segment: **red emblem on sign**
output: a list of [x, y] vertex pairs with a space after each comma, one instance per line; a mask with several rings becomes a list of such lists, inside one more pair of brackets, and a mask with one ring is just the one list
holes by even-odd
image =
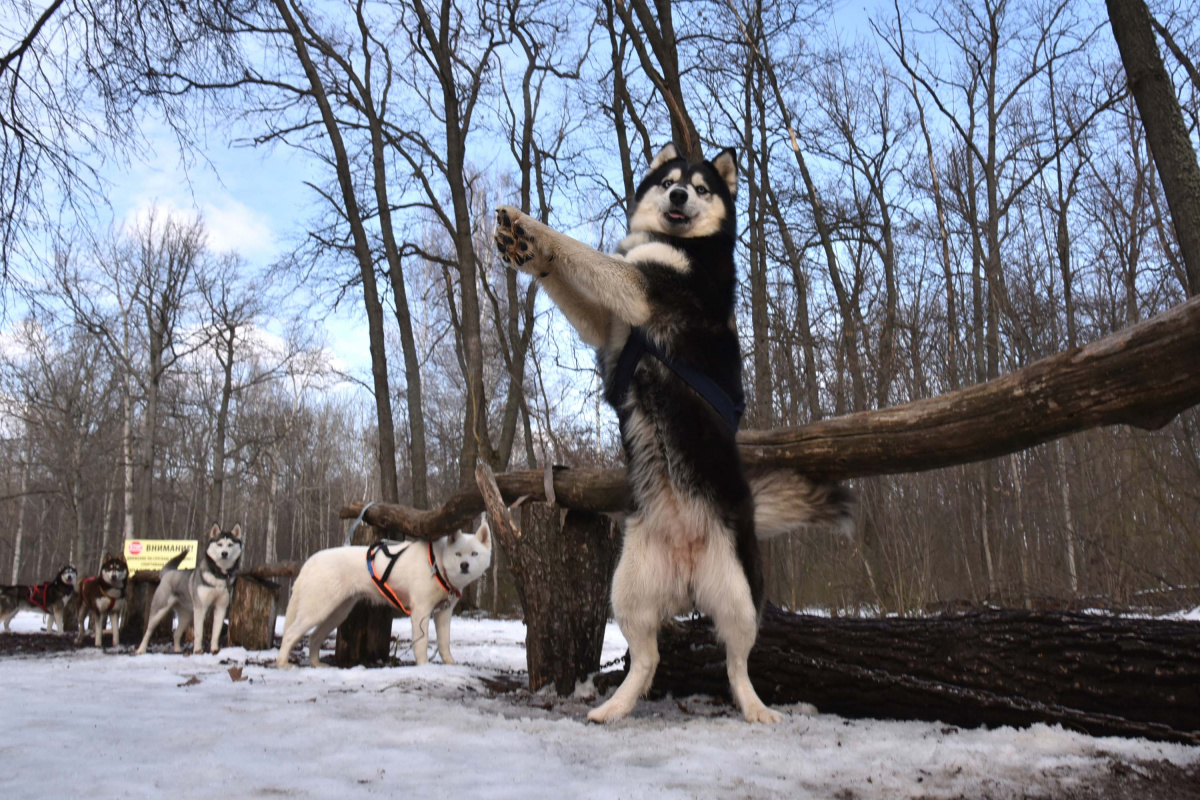
[[142, 545], [140, 541], [132, 541], [129, 546], [129, 554], [135, 556], [140, 554], [142, 550]]

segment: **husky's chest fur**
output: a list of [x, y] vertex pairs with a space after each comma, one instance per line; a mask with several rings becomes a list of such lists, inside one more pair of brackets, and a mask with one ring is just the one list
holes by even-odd
[[[646, 354], [636, 366], [623, 397], [616, 385], [617, 365], [632, 328], [624, 323], [613, 325], [607, 345], [600, 350], [600, 363], [605, 379], [606, 397], [617, 411], [635, 507], [669, 551], [671, 564], [684, 574], [690, 573], [713, 533], [725, 529], [751, 497], [736, 448], [735, 433], [704, 396], [659, 359]], [[637, 231], [624, 239], [617, 251], [642, 272], [653, 313], [641, 331], [662, 353], [703, 373], [728, 395], [741, 397], [740, 351], [733, 323], [735, 279], [732, 236], [722, 232], [704, 238], [679, 238]]]

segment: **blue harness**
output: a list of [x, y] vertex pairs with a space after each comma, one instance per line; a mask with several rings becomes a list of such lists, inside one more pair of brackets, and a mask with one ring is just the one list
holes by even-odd
[[732, 396], [714, 380], [695, 367], [669, 356], [648, 339], [641, 328], [634, 326], [619, 356], [608, 401], [618, 408], [627, 397], [635, 370], [645, 355], [651, 355], [666, 366], [700, 395], [723, 419], [732, 434], [736, 432], [745, 409], [745, 401], [739, 368]]

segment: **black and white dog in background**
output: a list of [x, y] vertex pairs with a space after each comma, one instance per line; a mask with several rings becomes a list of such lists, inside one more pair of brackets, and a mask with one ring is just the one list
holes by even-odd
[[179, 570], [178, 566], [188, 554], [186, 549], [162, 567], [160, 582], [152, 598], [149, 621], [137, 654], [145, 654], [151, 635], [161, 621], [173, 612], [179, 614], [174, 633], [174, 653], [182, 652], [181, 639], [188, 627], [193, 627], [194, 653], [204, 653], [203, 634], [205, 617], [211, 608], [212, 614], [210, 651], [215, 654], [219, 649], [219, 637], [232, 596], [236, 576], [241, 563], [243, 547], [241, 526], [236, 524], [231, 531], [223, 531], [215, 523], [210, 531], [207, 543], [195, 570]]
[[66, 604], [76, 590], [77, 570], [69, 565], [62, 568], [51, 582], [33, 585], [0, 586], [0, 620], [2, 620], [5, 632], [9, 632], [9, 626], [12, 619], [21, 610], [40, 612], [46, 614], [48, 619], [48, 631], [54, 631], [56, 627], [60, 633], [64, 633], [63, 617]]
[[742, 406], [741, 358], [735, 326], [736, 154], [727, 148], [710, 161], [690, 163], [670, 144], [655, 156], [629, 210], [629, 231], [615, 255], [603, 254], [507, 206], [497, 209], [496, 244], [506, 265], [533, 275], [587, 344], [597, 347], [607, 400], [617, 410], [635, 508], [625, 523], [623, 549], [613, 580], [612, 605], [631, 654], [631, 671], [611, 698], [587, 716], [596, 723], [626, 717], [649, 687], [658, 663], [657, 632], [665, 619], [696, 608], [712, 617], [725, 647], [732, 694], [747, 721], [773, 723], [781, 718], [761, 702], [749, 680], [746, 662], [756, 638], [764, 587], [758, 539], [813, 524], [848, 524], [852, 499], [842, 488], [814, 483], [786, 469], [746, 475], [734, 438]]

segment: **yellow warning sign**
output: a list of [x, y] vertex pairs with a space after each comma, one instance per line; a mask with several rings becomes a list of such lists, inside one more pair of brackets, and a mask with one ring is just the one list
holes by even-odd
[[194, 569], [196, 565], [197, 540], [126, 540], [124, 546], [124, 555], [131, 575], [140, 571], [158, 571], [171, 559], [186, 549], [188, 553], [179, 566], [180, 569]]

